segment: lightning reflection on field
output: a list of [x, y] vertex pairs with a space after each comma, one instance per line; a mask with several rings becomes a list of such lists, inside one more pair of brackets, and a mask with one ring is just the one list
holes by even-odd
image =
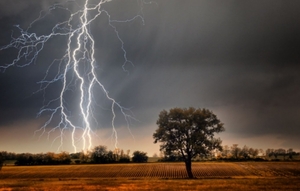
[[[130, 110], [120, 105], [110, 94], [101, 81], [97, 70], [98, 66], [95, 57], [95, 41], [91, 32], [91, 25], [95, 23], [96, 19], [102, 15], [108, 19], [108, 25], [114, 32], [120, 44], [120, 48], [123, 53], [123, 57], [124, 61], [122, 65], [124, 72], [128, 71], [124, 68], [128, 64], [133, 64], [127, 57], [127, 53], [124, 47], [124, 43], [120, 36], [115, 23], [128, 22], [138, 19], [144, 22], [142, 15], [137, 15], [132, 18], [124, 20], [112, 20], [109, 12], [104, 9], [103, 5], [110, 2], [112, 0], [102, 0], [93, 4], [86, 0], [82, 6], [74, 1], [67, 1], [79, 8], [75, 12], [63, 6], [66, 4], [55, 4], [45, 11], [40, 12], [39, 17], [31, 23], [27, 29], [24, 29], [18, 25], [14, 26], [18, 29], [18, 34], [17, 38], [13, 32], [11, 36], [12, 40], [9, 44], [0, 48], [0, 50], [13, 49], [17, 50], [17, 56], [8, 64], [0, 66], [0, 70], [5, 71], [13, 67], [24, 67], [35, 64], [40, 53], [44, 50], [44, 46], [53, 38], [62, 37], [67, 39], [66, 49], [64, 55], [58, 59], [54, 59], [46, 70], [44, 78], [38, 82], [40, 88], [34, 93], [42, 92], [44, 96], [44, 104], [36, 116], [46, 115], [49, 116], [43, 126], [34, 133], [41, 136], [48, 132], [48, 137], [55, 131], [60, 131], [59, 135], [53, 141], [60, 141], [59, 151], [62, 148], [66, 130], [71, 131], [71, 141], [74, 152], [77, 152], [79, 143], [82, 145], [82, 150], [88, 150], [92, 149], [92, 139], [93, 129], [98, 123], [94, 113], [95, 108], [99, 106], [95, 93], [95, 89], [101, 90], [103, 99], [110, 104], [112, 136], [116, 149], [118, 146], [118, 134], [115, 121], [118, 114], [122, 115], [126, 122], [129, 130], [130, 121], [135, 118], [130, 114]], [[34, 32], [30, 32], [35, 24], [41, 21], [52, 12], [58, 9], [65, 11], [68, 15], [67, 19], [54, 25], [51, 29], [50, 33], [40, 35]], [[49, 100], [45, 98], [47, 88], [57, 83], [61, 83], [58, 96]], [[68, 99], [72, 93], [80, 93], [77, 109], [79, 112], [78, 117], [74, 117], [75, 109], [69, 106]], [[55, 69], [56, 73], [54, 76], [49, 74]], [[51, 125], [51, 129], [47, 128]]]

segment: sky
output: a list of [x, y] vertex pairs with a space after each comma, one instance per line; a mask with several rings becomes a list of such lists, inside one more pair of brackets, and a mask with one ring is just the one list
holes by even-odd
[[[296, 0], [287, 1], [281, 0], [248, 1], [232, 0], [158, 0], [152, 1], [114, 0], [103, 5], [103, 9], [109, 12], [112, 20], [128, 20], [139, 14], [144, 19], [138, 18], [130, 22], [114, 23], [126, 51], [127, 57], [133, 64], [127, 63], [124, 71], [122, 67], [124, 60], [121, 44], [112, 28], [108, 24], [108, 16], [102, 13], [89, 27], [95, 41], [95, 55], [99, 77], [111, 96], [125, 108], [130, 108], [129, 112], [137, 120], [132, 120], [128, 129], [124, 121], [118, 119], [116, 126], [118, 134], [118, 147], [127, 150], [139, 150], [147, 152], [150, 156], [159, 152], [159, 144], [154, 144], [153, 134], [157, 128], [156, 122], [160, 111], [176, 107], [208, 108], [224, 123], [225, 132], [215, 135], [223, 140], [223, 145], [239, 144], [240, 148], [245, 145], [255, 148], [282, 148], [300, 151], [300, 55], [300, 2]], [[48, 101], [58, 95], [61, 84], [50, 85], [45, 94], [36, 91], [41, 87], [38, 83], [43, 79], [51, 62], [65, 54], [67, 39], [59, 36], [48, 41], [39, 55], [35, 63], [25, 67], [11, 67], [0, 73], [0, 150], [15, 152], [41, 152], [56, 151], [61, 141], [54, 139], [58, 136], [59, 130], [49, 134], [33, 134], [49, 119], [49, 113], [36, 117], [43, 105], [44, 95]], [[31, 22], [38, 18], [41, 10], [47, 10], [53, 3], [64, 2], [60, 0], [26, 0], [0, 0], [0, 47], [10, 44], [12, 37], [17, 37], [20, 32], [15, 25], [25, 29], [29, 27]], [[99, 124], [93, 123], [93, 145], [105, 145], [112, 150], [115, 142], [111, 137], [111, 113], [104, 95], [97, 94], [96, 102], [102, 105], [95, 112]], [[56, 23], [66, 19], [69, 13], [64, 9], [55, 9], [40, 21], [36, 22], [28, 31], [38, 35], [49, 34]], [[0, 67], [10, 63], [18, 56], [16, 50], [12, 48], [0, 51]], [[70, 108], [78, 104], [78, 89], [73, 89], [69, 94], [67, 100]], [[73, 152], [70, 137], [71, 129], [64, 132], [64, 142], [62, 150]], [[71, 11], [77, 10], [83, 1], [70, 2], [61, 4]], [[56, 120], [46, 128], [46, 133], [53, 128]], [[49, 71], [49, 76], [55, 75], [55, 66]], [[79, 114], [75, 112], [71, 114], [75, 118]]]

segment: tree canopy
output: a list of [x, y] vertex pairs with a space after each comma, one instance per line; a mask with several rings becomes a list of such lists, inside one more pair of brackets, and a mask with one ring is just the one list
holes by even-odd
[[193, 175], [191, 169], [191, 159], [199, 155], [208, 155], [212, 150], [216, 149], [221, 150], [221, 141], [219, 138], [215, 138], [215, 133], [221, 132], [225, 130], [223, 125], [217, 117], [217, 116], [207, 109], [196, 109], [191, 107], [189, 108], [174, 108], [169, 111], [164, 110], [160, 112], [159, 117], [157, 121], [158, 128], [153, 135], [154, 143], [161, 142], [160, 150], [170, 155], [174, 153], [180, 154], [185, 162], [188, 176], [193, 179]]
[[138, 151], [134, 151], [136, 152], [133, 152], [132, 162], [146, 162], [148, 161], [148, 157], [146, 152]]

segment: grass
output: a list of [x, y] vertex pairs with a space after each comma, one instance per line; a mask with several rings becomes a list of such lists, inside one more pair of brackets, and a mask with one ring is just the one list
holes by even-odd
[[52, 166], [4, 166], [0, 174], [0, 190], [98, 190], [211, 190], [242, 190], [246, 191], [263, 190], [299, 190], [300, 186], [300, 163], [274, 162], [265, 162], [221, 163], [209, 163], [193, 163], [193, 169], [196, 179], [187, 179], [183, 163], [157, 163], [135, 164], [92, 165], [74, 165]]

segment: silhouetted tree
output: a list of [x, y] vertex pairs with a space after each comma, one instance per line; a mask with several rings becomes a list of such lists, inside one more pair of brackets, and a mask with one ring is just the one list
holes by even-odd
[[259, 150], [258, 149], [250, 148], [249, 148], [248, 152], [250, 157], [252, 158], [256, 158], [258, 156]]
[[266, 157], [270, 157], [269, 158], [273, 156], [274, 152], [274, 149], [272, 149], [268, 148], [265, 153]]
[[135, 162], [146, 162], [148, 161], [148, 157], [146, 152], [138, 151], [134, 151], [133, 154], [132, 161]]
[[240, 155], [241, 151], [241, 148], [238, 147], [238, 144], [233, 144], [231, 147], [231, 153], [233, 158], [238, 159]]
[[47, 152], [44, 157], [44, 160], [45, 164], [50, 165], [56, 165], [58, 164], [57, 159], [57, 158], [54, 152]]
[[80, 155], [79, 158], [81, 163], [86, 163], [90, 162], [92, 153], [88, 151], [87, 153], [86, 151], [86, 153], [82, 151], [81, 153], [80, 151]]
[[107, 161], [108, 163], [112, 163], [116, 161], [115, 158], [115, 153], [114, 155], [113, 151], [109, 150], [111, 151], [108, 151], [107, 156]]
[[61, 164], [70, 164], [71, 162], [71, 157], [69, 153], [67, 152], [62, 152], [58, 154], [58, 163]]
[[294, 149], [291, 148], [287, 150], [287, 155], [288, 153], [289, 159], [293, 160], [291, 159], [293, 159], [293, 155], [297, 154], [292, 150]]
[[17, 155], [17, 159], [15, 163], [15, 165], [23, 165], [21, 166], [26, 165], [33, 165], [34, 161], [33, 160], [32, 154], [28, 153], [22, 153]]
[[276, 150], [275, 151], [278, 157], [279, 156], [283, 156], [285, 161], [286, 151], [286, 150], [281, 148]]
[[34, 157], [34, 161], [36, 165], [44, 165], [45, 163], [44, 157], [45, 155], [41, 153], [42, 154], [35, 154]]
[[80, 154], [82, 153], [78, 152], [76, 153], [71, 153], [70, 155], [71, 159], [80, 159]]
[[249, 157], [249, 150], [248, 146], [244, 145], [244, 146], [241, 150], [239, 156], [243, 157], [244, 159], [248, 159]]
[[161, 142], [160, 149], [161, 150], [165, 151], [165, 153], [170, 154], [174, 152], [180, 153], [185, 163], [186, 168], [189, 178], [193, 178], [193, 175], [191, 167], [192, 158], [200, 155], [205, 156], [209, 155], [211, 151], [215, 149], [222, 150], [221, 144], [221, 140], [214, 138], [215, 133], [218, 133], [224, 131], [223, 125], [217, 117], [210, 111], [206, 109], [196, 109], [192, 107], [187, 109], [185, 108], [174, 108], [169, 111], [164, 110], [160, 112], [158, 121], [157, 122], [158, 128], [153, 135], [154, 140], [155, 139], [154, 143]]
[[16, 160], [16, 153], [12, 152], [2, 151], [0, 152], [2, 155], [2, 157], [6, 160]]
[[222, 154], [221, 152], [222, 157], [226, 157], [225, 158], [229, 157], [230, 153], [230, 149], [228, 145], [226, 145], [222, 147]]
[[93, 162], [96, 163], [106, 163], [108, 162], [107, 158], [108, 150], [107, 152], [107, 147], [105, 146], [99, 145], [101, 146], [96, 146], [93, 150], [91, 156]]
[[122, 163], [126, 163], [130, 162], [130, 158], [129, 155], [125, 154], [123, 149], [121, 149], [121, 150], [118, 162]]

